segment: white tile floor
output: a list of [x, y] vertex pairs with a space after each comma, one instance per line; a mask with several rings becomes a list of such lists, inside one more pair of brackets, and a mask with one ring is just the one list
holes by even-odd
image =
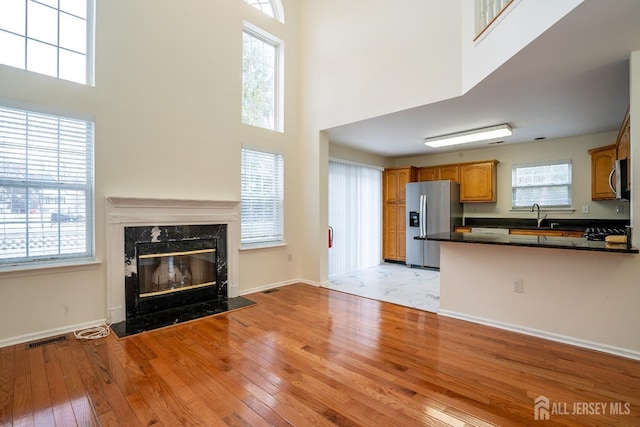
[[398, 264], [385, 263], [358, 271], [330, 276], [327, 288], [378, 300], [384, 301], [432, 312], [438, 312], [439, 308], [440, 280], [440, 275], [439, 271], [411, 268]]

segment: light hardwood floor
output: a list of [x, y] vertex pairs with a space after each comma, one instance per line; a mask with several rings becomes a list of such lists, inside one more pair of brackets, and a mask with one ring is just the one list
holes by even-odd
[[[640, 362], [625, 359], [439, 316], [430, 313], [298, 283], [272, 292], [246, 296], [259, 304], [255, 306], [119, 340], [114, 335], [93, 342], [67, 341], [27, 350], [25, 344], [0, 349], [0, 425], [68, 426], [73, 425], [198, 425], [279, 426], [338, 425], [342, 426], [489, 425], [640, 425]], [[550, 421], [534, 421], [534, 399], [541, 395], [550, 399]], [[582, 406], [582, 402], [608, 403], [605, 414], [572, 415], [574, 407], [595, 410], [595, 406]], [[612, 407], [625, 412], [629, 415], [611, 414]]]

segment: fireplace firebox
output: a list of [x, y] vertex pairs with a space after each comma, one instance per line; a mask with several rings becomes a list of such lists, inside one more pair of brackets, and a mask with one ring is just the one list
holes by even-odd
[[208, 301], [226, 301], [227, 294], [226, 224], [217, 225], [192, 225], [125, 227], [125, 285], [126, 317], [128, 321], [155, 313]]

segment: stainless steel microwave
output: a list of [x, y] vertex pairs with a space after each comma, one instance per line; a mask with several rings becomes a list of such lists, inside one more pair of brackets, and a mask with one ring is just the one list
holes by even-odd
[[617, 200], [630, 200], [630, 190], [627, 185], [628, 181], [628, 159], [620, 159], [615, 161], [615, 164], [609, 176], [609, 185]]

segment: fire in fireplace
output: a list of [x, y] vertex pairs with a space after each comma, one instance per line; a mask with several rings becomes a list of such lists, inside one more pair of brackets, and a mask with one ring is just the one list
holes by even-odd
[[125, 283], [126, 317], [129, 320], [161, 311], [207, 301], [219, 301], [226, 300], [227, 294], [226, 225], [197, 225], [125, 227]]
[[138, 252], [137, 263], [140, 298], [146, 298], [208, 286], [216, 286], [216, 239], [203, 239], [202, 240], [158, 243], [141, 243], [137, 246]]

